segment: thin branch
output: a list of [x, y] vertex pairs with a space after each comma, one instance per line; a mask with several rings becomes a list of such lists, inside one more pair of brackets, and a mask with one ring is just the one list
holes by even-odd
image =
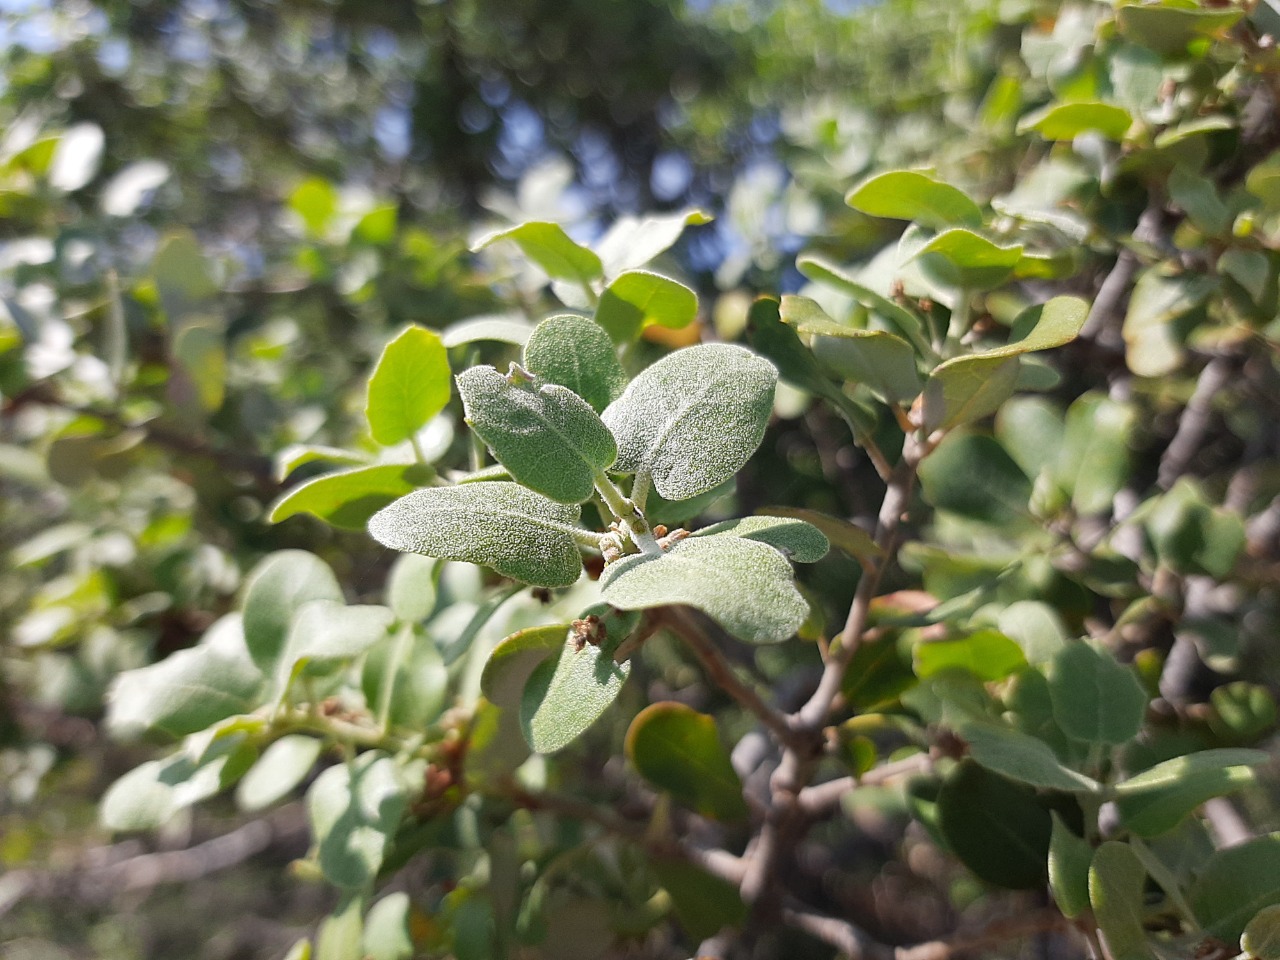
[[1214, 401], [1219, 392], [1227, 385], [1232, 376], [1233, 364], [1226, 356], [1216, 356], [1202, 370], [1194, 391], [1180, 417], [1175, 434], [1161, 458], [1159, 466], [1158, 483], [1161, 488], [1167, 490], [1186, 472], [1208, 433], [1212, 418]]
[[926, 753], [917, 753], [903, 759], [882, 765], [867, 772], [858, 777], [848, 776], [805, 787], [797, 794], [796, 804], [808, 816], [818, 818], [825, 816], [837, 807], [843, 797], [858, 786], [874, 786], [883, 785], [894, 780], [927, 772], [932, 768], [932, 758]]
[[782, 908], [782, 919], [787, 925], [804, 932], [838, 949], [841, 955], [849, 960], [892, 960], [893, 949], [876, 941], [855, 925], [844, 920], [815, 912], [798, 904], [788, 903]]
[[969, 952], [983, 951], [994, 945], [1019, 940], [1042, 933], [1068, 929], [1073, 925], [1054, 907], [1040, 910], [995, 921], [975, 933], [930, 941], [913, 946], [896, 948], [893, 955], [894, 960], [947, 960]]
[[712, 684], [725, 692], [756, 716], [782, 745], [797, 744], [797, 738], [783, 714], [765, 702], [757, 692], [738, 678], [731, 665], [709, 635], [701, 616], [689, 608], [675, 606], [662, 609], [656, 617], [675, 632], [699, 661]]

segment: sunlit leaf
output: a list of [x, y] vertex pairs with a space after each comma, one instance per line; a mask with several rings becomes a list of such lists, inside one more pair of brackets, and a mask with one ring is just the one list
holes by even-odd
[[270, 522], [277, 523], [297, 514], [309, 513], [341, 529], [362, 530], [372, 515], [396, 499], [422, 486], [432, 478], [433, 473], [430, 468], [417, 464], [384, 464], [358, 467], [316, 477], [291, 489], [274, 504], [268, 516]]
[[595, 320], [616, 341], [621, 343], [634, 339], [646, 325], [653, 324], [672, 329], [684, 328], [696, 318], [698, 303], [694, 291], [679, 282], [653, 272], [634, 270], [621, 274], [610, 283], [603, 293], [595, 313]]
[[1089, 896], [1099, 932], [1105, 943], [1108, 954], [1114, 960], [1149, 960], [1154, 955], [1147, 943], [1144, 922], [1144, 891], [1146, 870], [1128, 845], [1118, 841], [1109, 841], [1102, 844], [1095, 853], [1089, 872]]
[[1267, 756], [1263, 751], [1236, 749], [1214, 749], [1175, 757], [1116, 785], [1116, 804], [1125, 826], [1142, 836], [1155, 836], [1171, 830], [1206, 800], [1234, 792], [1255, 781], [1254, 767], [1266, 762]]
[[553, 222], [531, 221], [487, 235], [474, 245], [473, 249], [480, 250], [500, 240], [508, 239], [514, 241], [528, 258], [538, 264], [551, 278], [585, 284], [601, 276], [603, 270], [600, 258], [593, 252], [570, 239], [561, 226]]
[[384, 446], [392, 446], [412, 437], [447, 404], [451, 393], [451, 375], [446, 349], [437, 333], [418, 326], [408, 326], [386, 345], [370, 377], [365, 411], [374, 440]]
[[982, 223], [981, 209], [968, 196], [958, 189], [921, 171], [899, 170], [875, 175], [863, 181], [846, 196], [846, 204], [871, 216], [914, 221], [924, 226], [940, 229], [955, 225], [978, 226]]
[[627, 379], [618, 360], [612, 341], [600, 325], [586, 318], [570, 314], [552, 316], [539, 324], [525, 345], [524, 364], [528, 370], [550, 382], [566, 387], [588, 402], [597, 412], [605, 409], [624, 389]]

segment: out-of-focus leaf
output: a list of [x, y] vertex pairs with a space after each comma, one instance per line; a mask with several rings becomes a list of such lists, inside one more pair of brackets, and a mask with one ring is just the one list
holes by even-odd
[[479, 241], [472, 249], [480, 250], [500, 240], [508, 239], [514, 241], [528, 258], [538, 264], [551, 278], [585, 284], [601, 276], [603, 269], [600, 258], [593, 251], [574, 243], [557, 223], [543, 221], [532, 221], [490, 234]]
[[242, 601], [244, 638], [254, 662], [266, 673], [270, 673], [283, 649], [294, 613], [308, 601], [320, 599], [341, 602], [343, 597], [336, 578], [328, 565], [311, 553], [299, 550], [285, 550], [268, 555], [250, 572]]
[[1267, 755], [1263, 751], [1236, 749], [1215, 749], [1175, 757], [1116, 785], [1116, 806], [1125, 825], [1139, 835], [1146, 837], [1156, 836], [1172, 829], [1206, 800], [1233, 792], [1255, 781], [1254, 767], [1267, 761]]
[[786, 506], [771, 505], [759, 509], [758, 515], [774, 517], [789, 517], [804, 521], [818, 529], [831, 544], [841, 549], [851, 557], [864, 563], [873, 561], [884, 554], [868, 532], [848, 521], [818, 511]]
[[407, 804], [407, 793], [394, 761], [380, 751], [370, 751], [349, 762], [330, 767], [320, 774], [307, 793], [307, 806], [319, 867], [328, 881], [343, 889], [354, 890], [363, 888], [375, 878], [384, 858], [387, 846], [398, 825]]
[[299, 608], [293, 619], [287, 641], [276, 671], [277, 692], [282, 692], [293, 677], [313, 663], [318, 667], [336, 661], [349, 661], [360, 655], [385, 638], [395, 619], [394, 614], [386, 607], [375, 605], [347, 605], [329, 600], [313, 600]]
[[747, 809], [742, 793], [742, 785], [721, 742], [715, 720], [682, 704], [668, 702], [652, 704], [636, 716], [627, 733], [625, 744], [626, 756], [645, 779], [702, 815], [724, 820], [738, 820], [746, 817]]
[[1096, 793], [1100, 788], [1096, 781], [1065, 766], [1044, 741], [1014, 729], [983, 721], [970, 721], [961, 725], [959, 732], [969, 745], [972, 758], [986, 768], [1009, 778], [1032, 786], [1075, 793]]
[[915, 673], [922, 678], [950, 669], [964, 669], [985, 682], [996, 681], [1005, 678], [1027, 664], [1021, 649], [1014, 641], [995, 630], [985, 629], [958, 640], [921, 642], [913, 650]]
[[1179, 330], [1179, 324], [1209, 298], [1218, 287], [1216, 277], [1193, 274], [1168, 276], [1155, 267], [1143, 272], [1135, 284], [1123, 325], [1127, 364], [1132, 372], [1140, 376], [1158, 377], [1171, 373], [1182, 363], [1186, 330]]
[[1001, 246], [971, 230], [960, 228], [947, 229], [929, 240], [915, 252], [913, 259], [918, 259], [926, 272], [948, 285], [971, 290], [989, 289], [998, 285], [1008, 278], [1023, 257], [1023, 245]]
[[519, 314], [497, 314], [473, 317], [456, 322], [443, 330], [440, 335], [443, 345], [449, 349], [480, 341], [496, 341], [519, 345], [525, 344], [532, 333], [534, 326], [523, 320]]
[[1033, 129], [1047, 140], [1060, 141], [1071, 140], [1085, 133], [1097, 133], [1109, 140], [1122, 141], [1132, 124], [1132, 118], [1125, 108], [1116, 104], [1091, 101], [1086, 102], [1054, 103], [1024, 116], [1017, 125], [1018, 133]]
[[1093, 744], [1119, 745], [1127, 742], [1139, 732], [1149, 698], [1131, 669], [1121, 666], [1109, 653], [1097, 649], [1084, 642], [1067, 644], [1054, 659], [1048, 674], [1055, 718], [1062, 731], [1074, 739]]
[[1144, 924], [1144, 887], [1147, 874], [1139, 859], [1127, 844], [1116, 841], [1107, 841], [1095, 852], [1089, 873], [1089, 895], [1099, 932], [1106, 945], [1108, 955], [1117, 960], [1149, 960], [1153, 955], [1147, 941]]
[[284, 798], [311, 772], [323, 748], [323, 742], [316, 737], [291, 733], [270, 744], [240, 782], [236, 791], [236, 800], [241, 810], [254, 811], [266, 808]]
[[1206, 931], [1227, 943], [1237, 942], [1247, 924], [1261, 909], [1280, 904], [1280, 872], [1275, 867], [1280, 861], [1280, 833], [1273, 833], [1215, 852], [1204, 865], [1190, 891], [1189, 900], [1192, 909]]
[[938, 796], [938, 826], [950, 849], [974, 874], [989, 882], [1006, 888], [1023, 889], [1043, 885], [1052, 827], [1050, 813], [1038, 800], [1033, 790], [992, 773], [970, 760], [963, 760], [944, 782]]
[[444, 706], [448, 677], [444, 661], [434, 642], [426, 633], [407, 624], [401, 624], [391, 637], [373, 646], [365, 656], [361, 685], [368, 705], [378, 718], [394, 726], [419, 730], [424, 728], [439, 715]]
[[354, 468], [320, 476], [304, 482], [286, 493], [274, 504], [268, 516], [270, 522], [277, 523], [297, 514], [309, 513], [336, 527], [353, 530], [363, 530], [372, 515], [395, 500], [429, 482], [433, 474], [430, 468], [417, 464], [382, 464]]
[[614, 277], [624, 271], [645, 265], [675, 244], [687, 226], [703, 225], [712, 221], [712, 216], [699, 209], [693, 208], [669, 214], [653, 215], [641, 218], [627, 216], [619, 217], [596, 245], [606, 276]]
[[374, 904], [367, 914], [362, 944], [364, 956], [372, 960], [409, 960], [416, 954], [410, 931], [411, 915], [411, 905], [408, 894], [398, 891], [387, 895]]
[[1114, 496], [1129, 478], [1129, 438], [1136, 421], [1136, 411], [1130, 404], [1097, 394], [1086, 394], [1073, 403], [1068, 412], [1061, 446], [1051, 471], [1062, 489], [1068, 494], [1076, 511], [1084, 516], [1109, 510]]
[[1121, 34], [1134, 42], [1165, 54], [1183, 53], [1192, 41], [1221, 33], [1238, 21], [1243, 14], [1243, 10], [1229, 8], [1213, 9], [1168, 3], [1124, 3], [1117, 8], [1116, 17]]
[[1240, 950], [1255, 960], [1280, 960], [1280, 905], [1273, 905], [1261, 909], [1247, 924], [1240, 941]]
[[1052, 816], [1052, 833], [1049, 847], [1048, 866], [1050, 886], [1056, 903], [1066, 917], [1075, 918], [1089, 908], [1089, 873], [1094, 852], [1089, 843], [1071, 831], [1055, 812]]
[[747, 911], [736, 886], [685, 861], [654, 859], [649, 864], [658, 880], [670, 896], [678, 920], [692, 940], [701, 941], [713, 936], [725, 927], [738, 927], [746, 920]]
[[871, 216], [913, 221], [925, 226], [938, 229], [956, 225], [981, 226], [982, 214], [976, 203], [960, 190], [921, 171], [897, 170], [872, 176], [855, 187], [846, 197], [846, 204]]
[[1003, 524], [1026, 516], [1032, 483], [1000, 444], [989, 437], [973, 434], [953, 434], [945, 439], [920, 465], [920, 478], [926, 500], [936, 508], [989, 523]]

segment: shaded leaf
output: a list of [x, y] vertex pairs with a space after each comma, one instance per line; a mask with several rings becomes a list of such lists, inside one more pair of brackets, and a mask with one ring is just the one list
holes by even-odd
[[1280, 870], [1275, 869], [1280, 860], [1280, 833], [1273, 833], [1215, 852], [1204, 865], [1190, 891], [1189, 900], [1194, 913], [1207, 932], [1228, 943], [1237, 942], [1248, 922], [1263, 908], [1280, 904]]
[[1131, 371], [1140, 376], [1162, 376], [1172, 372], [1180, 366], [1184, 353], [1185, 331], [1179, 331], [1178, 322], [1195, 310], [1216, 290], [1218, 281], [1215, 277], [1195, 274], [1166, 275], [1157, 267], [1145, 270], [1138, 279], [1131, 295], [1122, 330], [1126, 348], [1126, 361]]
[[1002, 446], [990, 437], [973, 434], [954, 434], [949, 436], [921, 463], [919, 475], [926, 500], [936, 508], [989, 523], [1002, 524], [1027, 516], [1027, 506], [1031, 491], [1031, 482]]
[[1054, 899], [1062, 913], [1069, 918], [1077, 917], [1090, 907], [1089, 894], [1089, 874], [1094, 852], [1090, 844], [1070, 830], [1055, 812], [1052, 816], [1052, 830], [1048, 858], [1048, 869], [1050, 886]]
[[1244, 10], [1228, 8], [1215, 9], [1159, 3], [1124, 3], [1117, 8], [1116, 17], [1120, 32], [1129, 39], [1161, 53], [1174, 54], [1183, 52], [1193, 40], [1219, 33], [1236, 23], [1243, 14]]
[[385, 639], [396, 618], [390, 609], [375, 605], [348, 605], [328, 600], [314, 600], [299, 608], [293, 619], [284, 651], [278, 663], [276, 674], [277, 692], [282, 693], [292, 679], [311, 663], [322, 664], [353, 659], [366, 651], [380, 640]]
[[379, 720], [394, 726], [420, 730], [436, 718], [444, 707], [448, 677], [444, 660], [432, 639], [424, 631], [402, 623], [392, 636], [369, 649], [363, 664], [361, 685], [367, 704]]
[[306, 801], [318, 863], [326, 879], [338, 887], [350, 890], [363, 888], [376, 877], [391, 837], [398, 826], [407, 804], [407, 794], [394, 761], [377, 750], [360, 755], [351, 762], [333, 766], [321, 773], [308, 791]]
[[924, 333], [920, 319], [908, 309], [881, 295], [855, 280], [847, 271], [819, 256], [805, 253], [796, 259], [797, 268], [808, 278], [828, 285], [851, 296], [854, 300], [876, 313], [912, 344], [922, 356], [930, 357], [934, 354]]
[[1121, 665], [1107, 652], [1096, 649], [1086, 642], [1069, 643], [1055, 656], [1049, 671], [1050, 691], [1057, 725], [1071, 738], [1093, 744], [1121, 745], [1136, 736], [1144, 718], [1148, 697], [1132, 670]]
[[747, 909], [736, 886], [720, 877], [712, 875], [685, 861], [656, 859], [649, 862], [654, 874], [669, 895], [678, 921], [692, 940], [701, 941], [713, 936], [725, 927], [738, 927], [746, 921]]
[[1268, 756], [1262, 751], [1238, 749], [1214, 749], [1172, 758], [1116, 785], [1116, 806], [1125, 825], [1140, 836], [1156, 836], [1172, 829], [1206, 800], [1233, 792], [1254, 782], [1255, 776], [1252, 768], [1266, 762]]
[[579, 647], [572, 636], [562, 643], [559, 657], [548, 658], [535, 666], [524, 688], [520, 703], [521, 728], [526, 740], [535, 752], [547, 754], [557, 752], [570, 744], [597, 720], [619, 695], [631, 669], [630, 662], [614, 663], [613, 653], [622, 637], [613, 636], [598, 645], [586, 643]]
[[955, 770], [943, 783], [937, 799], [938, 827], [951, 851], [975, 874], [990, 883], [1013, 889], [1029, 889], [1043, 885], [1052, 826], [1049, 812], [1038, 800], [1033, 790], [990, 772], [970, 760], [962, 760]]
[[485, 697], [498, 706], [512, 711], [518, 708], [525, 687], [535, 667], [563, 648], [571, 626], [568, 622], [528, 628], [511, 634], [494, 647], [484, 667], [481, 678], [481, 689]]
[[1062, 443], [1051, 472], [1068, 495], [1077, 513], [1088, 515], [1108, 511], [1116, 494], [1129, 479], [1129, 438], [1135, 424], [1136, 410], [1129, 403], [1113, 400], [1100, 394], [1086, 394], [1074, 402], [1068, 410]]
[[1102, 844], [1095, 853], [1089, 872], [1089, 895], [1099, 932], [1106, 945], [1108, 955], [1115, 960], [1149, 960], [1153, 955], [1148, 945], [1143, 921], [1144, 891], [1147, 872], [1128, 844], [1110, 840]]
[[388, 575], [386, 591], [387, 604], [400, 620], [410, 622], [421, 621], [431, 614], [436, 605], [436, 583], [440, 565], [431, 559], [414, 554], [404, 554], [395, 560]]
[[972, 758], [988, 769], [1014, 780], [1036, 787], [1079, 793], [1096, 793], [1100, 788], [1096, 781], [1063, 765], [1049, 745], [1034, 736], [989, 722], [975, 720], [963, 723], [958, 731], [968, 744]]
[[715, 720], [682, 704], [668, 702], [652, 704], [635, 717], [627, 733], [625, 747], [627, 757], [645, 779], [702, 815], [724, 820], [744, 819], [748, 811], [742, 795], [742, 785], [721, 742]]

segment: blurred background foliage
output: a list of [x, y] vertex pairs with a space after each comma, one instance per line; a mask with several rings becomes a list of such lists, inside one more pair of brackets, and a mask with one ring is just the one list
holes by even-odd
[[[977, 198], [1004, 197], [1012, 216], [1068, 197], [1067, 289], [1093, 298], [1122, 248], [1159, 260], [1136, 225], [1171, 161], [1152, 175], [1087, 142], [1068, 158], [1017, 120], [1052, 99], [1114, 89], [1090, 53], [1102, 5], [1034, 0], [885, 0], [881, 3], [736, 0], [188, 0], [0, 1], [0, 491], [0, 868], [0, 957], [276, 957], [332, 905], [329, 892], [284, 878], [281, 868], [306, 850], [306, 828], [285, 822], [261, 838], [257, 857], [192, 885], [77, 883], [86, 850], [99, 850], [98, 872], [149, 849], [179, 850], [225, 832], [230, 804], [181, 818], [157, 838], [106, 845], [94, 808], [106, 785], [149, 753], [109, 741], [100, 729], [103, 693], [115, 675], [189, 646], [232, 605], [246, 572], [271, 549], [312, 549], [335, 569], [351, 600], [380, 596], [391, 557], [365, 536], [302, 520], [269, 527], [263, 517], [286, 483], [274, 455], [299, 443], [377, 452], [361, 417], [366, 373], [391, 333], [409, 321], [440, 329], [475, 316], [541, 316], [551, 306], [542, 278], [500, 251], [467, 254], [479, 234], [516, 220], [556, 220], [587, 242], [620, 216], [701, 206], [717, 219], [687, 233], [662, 264], [699, 291], [706, 337], [741, 338], [753, 293], [810, 291], [794, 260], [801, 249], [851, 264], [895, 243], [901, 227], [847, 207], [845, 191], [872, 170], [926, 164]], [[1194, 457], [1201, 483], [1187, 511], [1231, 500], [1261, 547], [1246, 576], [1247, 610], [1220, 596], [1204, 648], [1231, 676], [1280, 677], [1272, 643], [1276, 619], [1276, 472], [1275, 251], [1261, 271], [1236, 271], [1264, 336], [1230, 363], [1250, 376]], [[853, 461], [832, 414], [784, 391], [764, 449], [738, 483], [737, 512], [779, 502], [859, 517], [874, 515], [880, 492], [868, 463]], [[1182, 112], [1231, 116], [1197, 148], [1220, 184], [1241, 181], [1233, 156], [1265, 157], [1278, 143], [1273, 45], [1200, 62], [1172, 78], [1202, 92]], [[978, 896], [972, 879], [932, 862], [893, 866], [897, 831], [871, 803], [855, 813], [865, 830], [866, 887], [848, 894], [880, 903], [883, 935], [918, 938], [946, 929], [955, 911]], [[1133, 387], [1144, 413], [1129, 446], [1134, 474], [1153, 480], [1213, 337]], [[1100, 335], [1072, 348], [1056, 396], [1061, 406], [1125, 368], [1124, 348]], [[815, 593], [844, 599], [855, 564], [835, 559], [812, 574]], [[970, 582], [924, 547], [915, 560], [940, 591]], [[1038, 585], [1069, 609], [1082, 603], [1077, 588], [1046, 572]], [[1203, 313], [1206, 294], [1178, 289], [1163, 316]], [[25, 898], [32, 868], [44, 866], [63, 899]], [[1192, 222], [1191, 259], [1221, 252], [1214, 231]], [[1133, 653], [1171, 645], [1170, 625], [1133, 639]], [[457, 458], [465, 443], [442, 421], [433, 441]], [[656, 332], [641, 347], [657, 354], [683, 334]], [[1274, 6], [1258, 3], [1257, 33], [1274, 29]], [[688, 669], [673, 659], [666, 681], [689, 685]], [[1172, 80], [1158, 71], [1143, 106]], [[852, 303], [828, 291], [822, 302], [833, 312]], [[1017, 192], [1034, 171], [1040, 198]], [[782, 678], [792, 664], [769, 662], [764, 672]], [[1185, 691], [1204, 705], [1212, 682]]]

